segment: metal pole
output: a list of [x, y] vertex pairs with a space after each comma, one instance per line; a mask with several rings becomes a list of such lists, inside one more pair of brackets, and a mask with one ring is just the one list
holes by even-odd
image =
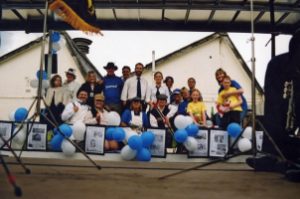
[[44, 70], [45, 57], [44, 52], [45, 54], [45, 43], [47, 27], [47, 23], [48, 9], [48, 4], [49, 6], [48, 0], [46, 0], [45, 3], [45, 11], [43, 25], [43, 32], [42, 43], [41, 50], [40, 63], [40, 67], [39, 72], [40, 70], [39, 79], [37, 94], [37, 98], [36, 113], [34, 114], [39, 114], [41, 109], [41, 106], [42, 90], [43, 72]]
[[51, 77], [52, 71], [52, 38], [53, 30], [49, 30], [49, 40], [48, 49], [47, 64], [48, 68], [47, 66], [47, 71], [48, 79], [52, 78]]
[[256, 63], [255, 56], [255, 45], [254, 26], [254, 14], [253, 10], [254, 10], [253, 0], [251, 0], [250, 4], [250, 8], [251, 26], [251, 59], [252, 77], [252, 93], [251, 91], [252, 99], [252, 140], [253, 144], [252, 151], [253, 149], [253, 153], [255, 156], [257, 152], [256, 147], [256, 101], [255, 76], [255, 61]]
[[275, 20], [274, 5], [274, 0], [270, 0], [270, 20], [272, 29], [271, 38], [271, 58], [275, 57], [276, 53], [276, 48], [275, 50], [276, 44], [276, 34], [274, 32]]

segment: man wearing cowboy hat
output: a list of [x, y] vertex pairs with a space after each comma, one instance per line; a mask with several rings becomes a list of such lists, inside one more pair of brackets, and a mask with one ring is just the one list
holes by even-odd
[[107, 75], [103, 78], [103, 93], [105, 97], [105, 103], [110, 109], [119, 113], [120, 115], [122, 111], [121, 99], [120, 99], [123, 86], [123, 82], [121, 78], [115, 75], [115, 71], [119, 68], [112, 62], [108, 62], [106, 66], [104, 66], [104, 69], [107, 71]]
[[80, 87], [80, 85], [79, 83], [75, 81], [76, 77], [75, 73], [75, 69], [71, 68], [70, 68], [66, 71], [65, 72], [66, 76], [66, 80], [63, 85], [64, 93], [64, 105], [65, 105], [72, 101], [76, 99], [77, 93]]

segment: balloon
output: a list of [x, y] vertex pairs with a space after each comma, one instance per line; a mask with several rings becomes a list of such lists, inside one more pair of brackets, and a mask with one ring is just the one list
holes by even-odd
[[[64, 134], [65, 136], [70, 137], [72, 135], [72, 131], [73, 131], [71, 127], [69, 125], [65, 124], [61, 124], [59, 127], [60, 132]], [[56, 133], [59, 134], [61, 133]]]
[[142, 149], [143, 143], [141, 137], [137, 135], [135, 135], [131, 136], [128, 140], [128, 145], [129, 145], [131, 149], [138, 150]]
[[188, 137], [184, 143], [183, 144], [188, 151], [195, 151], [197, 149], [198, 145], [197, 141], [194, 137], [188, 136]]
[[132, 149], [127, 145], [123, 147], [121, 151], [121, 155], [122, 159], [127, 160], [131, 160], [135, 158], [137, 153], [137, 151]]
[[50, 87], [49, 81], [47, 80], [42, 80], [42, 88], [46, 89]]
[[50, 147], [51, 145], [52, 150], [61, 150], [61, 145], [64, 139], [64, 137], [60, 134], [59, 133], [57, 134], [52, 138], [50, 142]]
[[125, 130], [124, 132], [123, 128], [118, 127], [116, 128], [115, 129], [112, 135], [113, 139], [120, 142], [121, 140], [122, 142], [125, 138]]
[[34, 79], [30, 81], [30, 86], [33, 88], [38, 88], [38, 80], [36, 79]]
[[61, 48], [60, 44], [58, 43], [52, 43], [52, 50], [54, 50], [56, 52], [60, 50]]
[[149, 131], [145, 131], [147, 132], [143, 132], [141, 135], [141, 138], [143, 143], [143, 147], [149, 147], [153, 144], [155, 137], [153, 133], [154, 132]]
[[239, 140], [238, 143], [238, 148], [241, 152], [245, 152], [250, 150], [252, 148], [252, 144], [250, 140], [246, 138], [243, 138]]
[[[20, 130], [19, 131], [20, 127], [21, 126], [16, 126], [14, 130], [13, 135], [16, 134], [13, 139], [14, 142], [18, 144], [23, 145], [24, 141], [25, 143], [26, 137], [27, 132], [25, 127], [23, 126], [24, 127]], [[16, 135], [17, 130], [18, 132]]]
[[14, 118], [16, 122], [21, 122], [27, 118], [28, 112], [26, 108], [20, 107], [22, 108], [18, 108], [15, 113]]
[[230, 136], [235, 138], [236, 137], [240, 134], [242, 130], [240, 125], [237, 123], [230, 123], [227, 127], [227, 131]]
[[185, 116], [185, 120], [184, 118], [185, 124], [185, 129], [188, 125], [193, 124], [193, 119], [189, 116]]
[[16, 110], [14, 110], [10, 113], [9, 118], [10, 121], [15, 121], [15, 114]]
[[64, 155], [69, 156], [71, 156], [75, 154], [76, 150], [76, 149], [68, 140], [64, 139], [61, 144], [61, 148], [64, 154]]
[[105, 139], [111, 141], [109, 140], [113, 140], [113, 133], [115, 130], [115, 128], [110, 128], [106, 129], [105, 135]]
[[181, 143], [185, 142], [188, 136], [188, 135], [187, 131], [183, 129], [180, 129], [176, 131], [174, 135], [174, 140], [175, 138], [176, 142]]
[[242, 136], [242, 137], [246, 138], [250, 140], [252, 139], [252, 127], [249, 126], [245, 128], [243, 133]]
[[136, 159], [140, 161], [150, 161], [151, 159], [151, 154], [149, 150], [145, 148], [143, 148], [137, 152]]
[[185, 128], [186, 132], [187, 130], [188, 136], [196, 136], [199, 130], [199, 127], [195, 124], [191, 124], [189, 125]]
[[136, 135], [138, 135], [137, 132], [134, 131], [129, 128], [124, 131], [126, 132], [125, 139], [128, 143], [128, 140], [131, 136]]
[[211, 120], [207, 120], [206, 122], [206, 126], [209, 128], [212, 128], [213, 126], [213, 122]]
[[61, 37], [59, 32], [53, 32], [51, 35], [52, 42], [58, 42], [59, 41]]
[[181, 115], [177, 115], [179, 116], [176, 116], [174, 120], [174, 124], [177, 129], [184, 129], [186, 127], [185, 122], [185, 116]]
[[78, 121], [74, 123], [72, 129], [73, 127], [73, 133], [75, 140], [80, 141], [84, 140], [84, 137], [86, 129], [86, 125], [81, 121]]
[[120, 115], [116, 112], [114, 111], [112, 111], [107, 114], [107, 119], [108, 123], [107, 125], [115, 126], [119, 126], [121, 121]]
[[[46, 80], [47, 78], [47, 72], [43, 70], [42, 73], [42, 80]], [[40, 74], [40, 70], [38, 70], [36, 74], [37, 79], [39, 79]]]

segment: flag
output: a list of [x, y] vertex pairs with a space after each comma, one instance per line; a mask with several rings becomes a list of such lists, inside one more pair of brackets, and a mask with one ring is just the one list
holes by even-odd
[[97, 27], [92, 25], [96, 20], [95, 10], [94, 7], [93, 0], [76, 0], [78, 1], [71, 0], [67, 1], [59, 0], [54, 0], [49, 6], [50, 10], [54, 11], [57, 15], [61, 17], [64, 21], [71, 25], [74, 29], [77, 29], [87, 33], [94, 33], [102, 35], [100, 28]]

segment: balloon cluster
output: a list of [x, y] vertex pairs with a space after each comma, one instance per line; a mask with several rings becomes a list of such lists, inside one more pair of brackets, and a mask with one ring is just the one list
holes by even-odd
[[175, 125], [178, 130], [174, 133], [174, 138], [177, 143], [183, 143], [183, 144], [188, 151], [195, 151], [197, 148], [197, 140], [194, 138], [200, 133], [198, 125], [194, 124], [192, 118], [188, 116], [179, 115], [175, 118], [174, 123]]
[[47, 73], [47, 72], [43, 70], [42, 73], [42, 74], [41, 73], [41, 72], [39, 69], [36, 73], [36, 78], [38, 79], [32, 79], [30, 82], [30, 86], [33, 88], [38, 88], [39, 80], [40, 76], [41, 74], [42, 75], [42, 83], [42, 88], [47, 89], [45, 88], [49, 88], [50, 85], [49, 84]]
[[61, 49], [60, 43], [61, 37], [60, 33], [55, 31], [54, 32], [53, 31], [51, 35], [52, 45], [52, 53], [54, 54]]
[[127, 131], [125, 136], [126, 142], [127, 140], [128, 145], [124, 146], [121, 151], [121, 155], [122, 159], [127, 160], [131, 160], [135, 159], [139, 161], [143, 161], [147, 162], [151, 160], [151, 153], [149, 149], [152, 144], [153, 144], [155, 137], [153, 133], [154, 132], [148, 131], [142, 132], [141, 136], [132, 131]]
[[71, 156], [75, 153], [76, 149], [69, 141], [64, 138], [64, 137], [68, 137], [68, 138], [73, 134], [73, 130], [72, 129], [69, 125], [65, 124], [63, 124], [59, 126], [58, 129], [54, 129], [54, 136], [50, 142], [50, 145], [52, 149], [57, 151], [62, 150], [65, 155], [67, 156]]
[[27, 118], [28, 114], [28, 110], [26, 108], [22, 107], [19, 108], [15, 110], [10, 113], [9, 118], [11, 121], [20, 122], [22, 122]]
[[244, 129], [244, 132], [241, 127], [238, 123], [230, 123], [227, 127], [227, 131], [230, 137], [237, 138], [243, 131], [242, 138], [239, 139], [237, 144], [238, 148], [241, 152], [245, 152], [250, 150], [252, 148], [252, 144], [251, 140], [252, 138], [252, 127], [248, 127]]

